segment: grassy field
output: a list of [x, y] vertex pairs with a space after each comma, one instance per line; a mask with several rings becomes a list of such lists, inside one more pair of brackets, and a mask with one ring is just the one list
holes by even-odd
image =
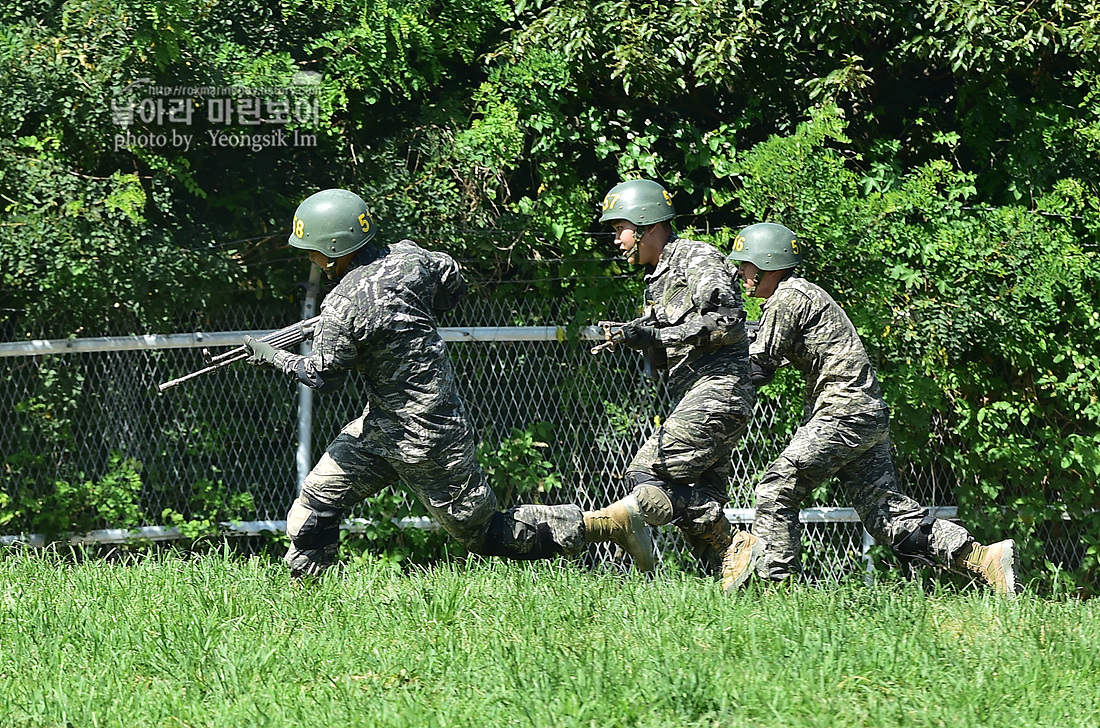
[[99, 560], [75, 564], [47, 554], [0, 554], [0, 727], [181, 726], [770, 726], [1100, 726], [1100, 602], [1050, 601], [1027, 596], [1008, 604], [978, 590], [927, 592], [910, 583], [764, 592], [756, 588], [726, 599], [712, 582], [673, 572], [649, 581], [635, 574], [593, 573], [568, 562], [527, 564], [480, 561], [451, 564], [407, 574], [383, 564], [360, 563], [332, 574], [311, 590], [291, 587], [280, 564], [215, 556], [187, 559], [159, 556], [122, 564]]

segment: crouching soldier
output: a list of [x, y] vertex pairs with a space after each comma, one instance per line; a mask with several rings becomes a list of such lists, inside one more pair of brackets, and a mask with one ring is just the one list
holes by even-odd
[[659, 183], [641, 179], [623, 182], [610, 190], [603, 200], [601, 222], [613, 227], [615, 244], [628, 262], [644, 267], [646, 315], [622, 326], [615, 339], [628, 347], [646, 351], [669, 372], [669, 388], [678, 403], [640, 449], [627, 468], [626, 479], [649, 525], [673, 524], [679, 528], [706, 572], [720, 573], [724, 591], [731, 591], [740, 585], [759, 556], [763, 545], [749, 531], [734, 531], [725, 514], [732, 449], [746, 431], [756, 398], [748, 372], [748, 347], [741, 294], [735, 271], [722, 253], [709, 244], [679, 238], [669, 224], [676, 213], [669, 193]]
[[928, 510], [900, 492], [889, 433], [889, 413], [866, 350], [847, 315], [826, 291], [796, 274], [795, 269], [802, 260], [802, 248], [793, 232], [780, 224], [762, 223], [746, 227], [736, 238], [730, 260], [737, 260], [747, 295], [765, 299], [758, 331], [749, 349], [753, 382], [759, 387], [771, 381], [777, 368], [789, 362], [805, 376], [804, 419], [787, 447], [765, 472], [756, 487], [756, 518], [752, 531], [766, 543], [758, 568], [761, 575], [773, 581], [791, 577], [797, 570], [802, 528], [799, 522], [800, 504], [815, 487], [834, 475], [840, 480], [866, 529], [880, 543], [889, 544], [900, 558], [974, 571], [999, 593], [1012, 596], [1020, 589], [1015, 542], [1010, 539], [988, 546], [977, 543], [963, 526], [931, 516]]
[[580, 553], [587, 543], [614, 541], [630, 554], [640, 570], [653, 568], [652, 543], [638, 502], [631, 496], [596, 512], [584, 512], [576, 505], [523, 505], [502, 513], [475, 456], [475, 434], [458, 393], [451, 361], [437, 329], [437, 314], [452, 307], [465, 294], [465, 282], [455, 261], [445, 253], [426, 250], [409, 240], [378, 246], [372, 243], [377, 231], [364, 199], [344, 189], [328, 189], [308, 197], [295, 211], [289, 245], [308, 251], [309, 259], [338, 284], [324, 299], [310, 355], [297, 355], [249, 337], [244, 341], [252, 352], [250, 363], [275, 369], [322, 393], [339, 388], [353, 369], [367, 380], [367, 397], [362, 414], [342, 428], [308, 476], [286, 519], [291, 544], [285, 559], [293, 576], [318, 575], [336, 559], [340, 525], [348, 508], [389, 486], [409, 488], [442, 527], [472, 553], [526, 560]]

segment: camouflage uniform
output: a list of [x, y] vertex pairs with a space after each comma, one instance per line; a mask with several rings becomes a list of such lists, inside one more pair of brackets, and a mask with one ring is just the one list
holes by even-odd
[[[672, 522], [681, 529], [703, 567], [713, 573], [722, 560], [711, 544], [714, 530], [730, 528], [722, 510], [727, 501], [731, 451], [745, 431], [756, 399], [747, 368], [748, 343], [745, 333], [743, 304], [737, 275], [722, 253], [709, 244], [679, 238], [673, 234], [653, 271], [645, 277], [647, 306], [655, 316], [660, 346], [667, 356], [670, 390], [678, 402], [659, 428], [647, 439], [626, 470], [651, 526]], [[648, 488], [656, 488], [670, 500], [672, 509], [658, 509]]]
[[753, 532], [767, 543], [757, 570], [771, 579], [787, 578], [797, 571], [802, 528], [799, 522], [800, 504], [813, 488], [836, 474], [868, 532], [879, 542], [890, 544], [901, 558], [953, 563], [953, 556], [972, 539], [964, 527], [932, 516], [914, 500], [898, 492], [898, 478], [889, 437], [889, 413], [867, 353], [847, 315], [822, 288], [792, 274], [779, 283], [774, 293], [765, 301], [759, 330], [749, 349], [754, 371], [772, 372], [787, 360], [805, 376], [804, 421], [786, 448], [764, 474], [756, 487], [757, 508]]
[[383, 248], [367, 245], [357, 253], [347, 273], [325, 299], [309, 356], [277, 351], [274, 366], [322, 393], [340, 387], [349, 371], [358, 370], [367, 382], [367, 401], [362, 415], [346, 425], [311, 471], [286, 520], [292, 544], [285, 559], [294, 572], [317, 573], [334, 560], [338, 544], [338, 529], [347, 508], [399, 482], [412, 491], [443, 528], [472, 552], [523, 559], [578, 553], [584, 546], [582, 511], [578, 506], [522, 506], [503, 513], [475, 458], [475, 435], [456, 387], [453, 367], [437, 330], [437, 313], [453, 306], [465, 294], [465, 283], [455, 261], [445, 253], [428, 251], [407, 240]]

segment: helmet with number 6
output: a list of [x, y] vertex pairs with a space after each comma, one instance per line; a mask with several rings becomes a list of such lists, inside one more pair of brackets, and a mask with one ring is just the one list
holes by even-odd
[[302, 202], [295, 212], [288, 242], [292, 247], [320, 252], [330, 259], [336, 259], [360, 249], [371, 241], [377, 230], [365, 201], [358, 195], [348, 190], [335, 188], [315, 193]]
[[656, 182], [642, 179], [624, 181], [612, 188], [603, 199], [600, 222], [604, 223], [616, 220], [626, 220], [636, 225], [648, 225], [671, 219], [676, 215], [671, 196], [666, 189]]
[[773, 223], [757, 223], [744, 228], [735, 238], [732, 252], [727, 256], [730, 260], [751, 262], [761, 271], [784, 270], [798, 266], [802, 261], [801, 247], [794, 232], [782, 225]]

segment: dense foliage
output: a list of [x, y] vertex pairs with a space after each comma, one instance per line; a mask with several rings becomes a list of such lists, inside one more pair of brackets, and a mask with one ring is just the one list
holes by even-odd
[[[638, 286], [613, 260], [595, 222], [596, 201], [621, 177], [659, 178], [675, 190], [681, 226], [720, 244], [741, 224], [768, 219], [797, 229], [813, 253], [806, 271], [838, 296], [875, 354], [894, 412], [899, 447], [940, 453], [972, 478], [957, 495], [965, 517], [976, 524], [1003, 524], [1005, 511], [1029, 549], [1062, 526], [1062, 510], [1087, 526], [1082, 581], [1096, 583], [1100, 550], [1100, 455], [1097, 259], [1100, 207], [1100, 8], [1055, 0], [1035, 2], [823, 0], [787, 3], [716, 0], [625, 3], [527, 0], [204, 0], [15, 0], [0, 25], [1, 315], [3, 338], [171, 329], [235, 300], [285, 301], [298, 295], [304, 265], [283, 243], [294, 204], [318, 187], [347, 186], [370, 198], [386, 235], [411, 235], [462, 258], [484, 294], [514, 295], [519, 286], [571, 304], [580, 320]], [[119, 110], [151, 98], [139, 80], [159, 86], [285, 88], [314, 104], [315, 113], [286, 123], [222, 124], [210, 114], [217, 93], [174, 94], [195, 106], [189, 123], [148, 115], [120, 127]], [[315, 144], [254, 147], [215, 142], [216, 136], [280, 132], [315, 135]], [[783, 377], [765, 395], [790, 396], [797, 384]], [[127, 136], [167, 134], [164, 143], [126, 144]]]

